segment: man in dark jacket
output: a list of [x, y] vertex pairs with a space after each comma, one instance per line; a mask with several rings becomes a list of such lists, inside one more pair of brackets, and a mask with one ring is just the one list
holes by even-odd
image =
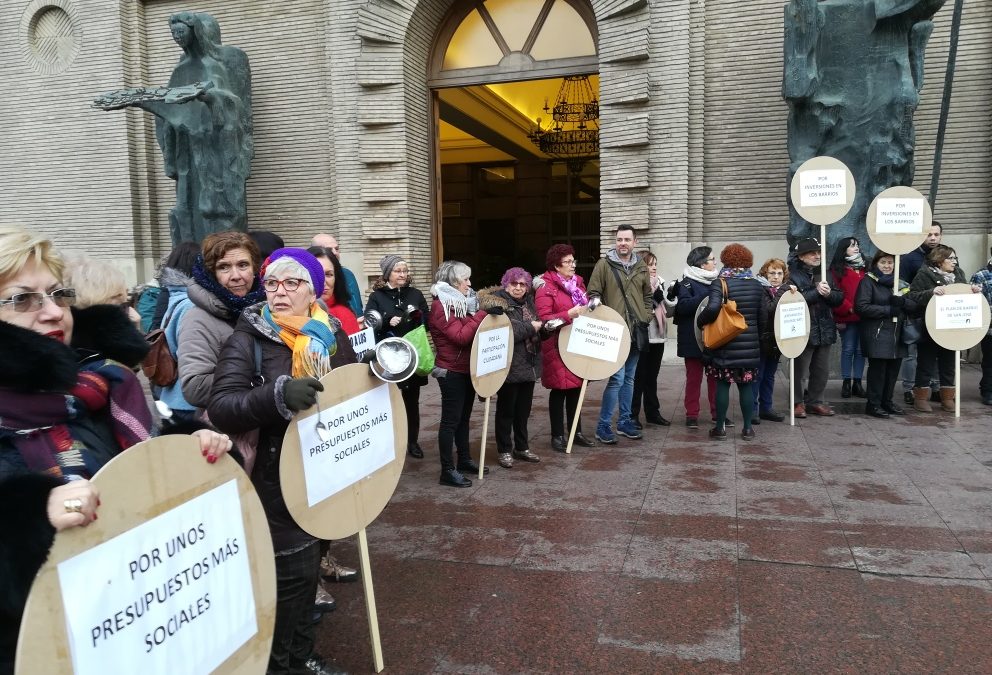
[[604, 303], [625, 317], [631, 334], [631, 348], [626, 362], [610, 379], [603, 394], [600, 417], [596, 433], [597, 440], [605, 444], [615, 444], [616, 440], [612, 428], [613, 412], [619, 407], [617, 433], [628, 438], [639, 439], [643, 436], [632, 421], [631, 410], [634, 380], [639, 354], [636, 339], [638, 324], [646, 324], [651, 316], [652, 293], [649, 272], [646, 265], [634, 252], [638, 242], [631, 225], [619, 225], [615, 235], [615, 248], [609, 250], [605, 256], [597, 262], [587, 284], [588, 296], [599, 296]]
[[[916, 275], [925, 262], [927, 255], [942, 242], [942, 226], [940, 222], [933, 220], [927, 236], [923, 243], [916, 249], [911, 252], [900, 257], [900, 278], [908, 284], [911, 284]], [[910, 344], [907, 355], [903, 360], [900, 372], [903, 387], [904, 399], [908, 405], [913, 403], [913, 389], [915, 385], [915, 377], [917, 358], [917, 349], [916, 344]], [[938, 397], [939, 383], [935, 381], [930, 384], [934, 397]]]
[[[789, 266], [790, 281], [804, 297], [809, 308], [811, 325], [807, 347], [795, 361], [795, 378], [792, 384], [795, 392], [795, 417], [805, 419], [807, 412], [822, 416], [832, 416], [836, 412], [823, 400], [823, 392], [827, 383], [829, 372], [830, 347], [838, 338], [832, 310], [843, 302], [843, 293], [838, 289], [832, 289], [826, 281], [821, 278], [821, 251], [819, 242], [811, 237], [797, 241], [795, 249], [795, 258]], [[805, 398], [803, 382], [808, 377]]]

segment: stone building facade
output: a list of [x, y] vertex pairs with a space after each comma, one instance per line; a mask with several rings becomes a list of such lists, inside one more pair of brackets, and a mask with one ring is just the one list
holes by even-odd
[[[303, 244], [317, 231], [334, 231], [342, 241], [345, 263], [367, 278], [378, 274], [377, 260], [385, 251], [408, 255], [422, 284], [437, 261], [440, 211], [429, 69], [438, 33], [456, 0], [199, 0], [4, 0], [0, 28], [0, 223], [19, 223], [50, 234], [66, 249], [83, 250], [118, 262], [134, 280], [146, 280], [169, 248], [168, 221], [174, 186], [163, 174], [151, 116], [134, 110], [106, 114], [89, 107], [96, 94], [123, 87], [164, 83], [180, 54], [169, 33], [168, 17], [178, 10], [211, 12], [221, 24], [224, 42], [244, 48], [252, 63], [256, 154], [248, 189], [250, 228], [276, 231], [291, 244]], [[601, 112], [600, 210], [603, 247], [618, 223], [634, 224], [642, 242], [661, 252], [663, 276], [680, 270], [689, 247], [738, 240], [753, 246], [757, 256], [785, 254], [787, 152], [785, 142], [787, 108], [781, 97], [783, 0], [590, 0], [596, 23]], [[985, 260], [992, 220], [992, 3], [966, 3], [936, 216], [944, 222], [968, 272]], [[950, 3], [936, 17], [926, 61], [925, 86], [917, 116], [917, 189], [927, 192], [949, 39]]]

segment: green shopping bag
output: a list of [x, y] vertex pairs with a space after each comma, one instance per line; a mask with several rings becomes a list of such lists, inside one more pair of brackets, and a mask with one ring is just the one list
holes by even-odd
[[404, 335], [403, 338], [413, 345], [418, 355], [418, 364], [415, 374], [422, 376], [428, 376], [433, 370], [435, 366], [435, 355], [429, 341], [425, 327], [421, 325]]

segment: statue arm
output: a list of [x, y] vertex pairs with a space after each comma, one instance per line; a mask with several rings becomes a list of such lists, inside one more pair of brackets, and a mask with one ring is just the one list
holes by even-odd
[[924, 58], [926, 46], [931, 35], [934, 29], [934, 25], [932, 21], [926, 20], [914, 24], [911, 30], [909, 42], [909, 57], [912, 75], [915, 87], [918, 92], [922, 90], [924, 78]]
[[874, 0], [874, 8], [876, 20], [890, 18], [905, 14], [910, 19], [916, 21], [930, 18], [945, 4], [946, 0]]
[[823, 19], [817, 6], [817, 0], [791, 0], [785, 11], [784, 67], [783, 86], [783, 97], [787, 99], [796, 99], [809, 97], [814, 90], [817, 77], [816, 56], [815, 51]]

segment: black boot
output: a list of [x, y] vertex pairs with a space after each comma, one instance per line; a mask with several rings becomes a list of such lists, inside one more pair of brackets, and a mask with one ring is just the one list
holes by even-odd
[[423, 452], [418, 443], [408, 443], [407, 452], [411, 457], [419, 459], [424, 457]]
[[866, 403], [865, 410], [865, 414], [874, 417], [879, 418], [886, 419], [890, 417], [890, 415], [887, 411], [880, 407], [875, 406], [870, 403]]
[[596, 447], [597, 443], [585, 436], [581, 431], [577, 431], [573, 440], [574, 445], [582, 447]]
[[552, 436], [551, 442], [553, 451], [555, 451], [564, 453], [566, 450], [566, 441], [563, 436]]
[[842, 384], [841, 397], [845, 399], [850, 398], [852, 394], [852, 380], [849, 378], [844, 378]]
[[443, 485], [461, 488], [467, 488], [472, 486], [472, 481], [468, 479], [455, 469], [447, 469], [442, 471], [439, 483]]
[[855, 397], [862, 398], [866, 398], [866, 393], [863, 387], [861, 379], [854, 379], [852, 383], [851, 394]]
[[[470, 457], [463, 458], [459, 458], [457, 465], [458, 472], [478, 474], [479, 470], [479, 465], [475, 460]], [[488, 474], [490, 469], [487, 467], [483, 467], [483, 475]]]

